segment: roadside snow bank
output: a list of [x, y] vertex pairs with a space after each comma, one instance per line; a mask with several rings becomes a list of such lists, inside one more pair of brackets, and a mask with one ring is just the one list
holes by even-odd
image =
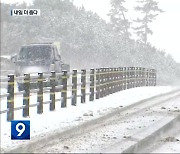
[[[141, 100], [157, 95], [172, 91], [176, 87], [164, 86], [157, 87], [140, 87], [119, 92], [100, 99], [92, 102], [87, 102], [83, 104], [78, 103], [77, 106], [71, 106], [69, 100], [68, 104], [69, 104], [67, 108], [60, 108], [60, 102], [56, 102], [56, 110], [52, 112], [48, 111], [49, 109], [49, 104], [44, 106], [44, 113], [40, 115], [36, 114], [37, 110], [36, 107], [30, 109], [30, 118], [22, 118], [22, 111], [15, 111], [15, 120], [30, 120], [31, 126], [30, 130], [31, 134], [31, 140], [37, 139], [42, 137], [46, 135], [46, 133], [54, 131], [58, 129], [64, 130], [73, 126], [75, 126], [84, 122], [90, 120], [97, 118], [111, 111], [116, 108], [121, 107], [127, 106]], [[30, 141], [15, 140], [11, 140], [11, 123], [6, 121], [6, 114], [1, 114], [1, 150], [9, 150], [18, 146], [21, 144], [25, 144]], [[37, 99], [36, 95], [31, 97], [31, 102], [35, 103]], [[50, 98], [45, 96], [45, 100], [48, 100]], [[5, 100], [0, 103], [6, 103]], [[16, 98], [19, 99], [21, 98]]]

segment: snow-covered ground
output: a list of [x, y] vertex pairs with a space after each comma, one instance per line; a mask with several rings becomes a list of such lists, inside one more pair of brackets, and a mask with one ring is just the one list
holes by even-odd
[[[41, 152], [45, 153], [47, 152], [54, 153], [58, 152], [67, 153], [116, 153], [127, 152], [123, 151], [134, 145], [139, 144], [138, 148], [139, 152], [143, 149], [145, 153], [150, 152], [145, 150], [144, 150], [144, 146], [149, 148], [148, 140], [152, 143], [168, 134], [164, 132], [164, 128], [168, 129], [167, 128], [166, 124], [175, 118], [180, 108], [180, 103], [179, 105], [180, 98], [179, 96], [180, 92], [177, 93], [169, 96], [172, 98], [170, 100], [168, 95], [148, 100], [141, 104], [137, 104], [133, 107], [129, 106], [127, 110], [125, 108], [124, 110], [120, 109], [119, 112], [114, 112], [117, 114], [113, 114], [113, 117], [107, 118], [103, 121], [102, 119], [95, 123], [91, 125], [75, 128], [72, 133], [66, 133], [66, 135], [60, 135], [56, 133], [55, 139], [49, 138], [49, 142], [39, 142], [30, 150], [26, 150], [29, 152]], [[154, 133], [155, 133], [155, 136], [149, 137], [148, 136]], [[175, 152], [180, 152], [174, 145], [174, 149], [178, 151]], [[160, 128], [160, 135], [157, 133]], [[146, 144], [141, 144], [142, 140]], [[171, 126], [176, 129], [175, 125]], [[170, 131], [172, 127], [168, 127]], [[132, 152], [129, 149], [128, 153]], [[176, 124], [179, 126], [179, 123]], [[174, 130], [171, 132], [175, 132]]]
[[179, 153], [180, 151], [180, 132], [174, 136], [167, 136], [163, 139], [159, 141], [158, 146], [159, 147], [152, 151], [154, 153]]
[[[49, 111], [49, 104], [44, 105], [44, 110], [43, 114], [39, 115], [36, 113], [37, 111], [36, 107], [30, 108], [30, 117], [26, 118], [22, 118], [22, 110], [18, 111], [15, 111], [15, 120], [21, 120], [23, 119], [30, 120], [31, 124], [31, 130], [30, 128], [31, 136], [31, 140], [37, 139], [37, 138], [45, 136], [48, 132], [52, 132], [58, 129], [65, 130], [68, 128], [81, 124], [84, 122], [97, 118], [111, 111], [116, 108], [120, 107], [124, 107], [139, 101], [156, 95], [165, 93], [170, 91], [174, 89], [174, 87], [165, 86], [157, 87], [141, 87], [127, 90], [116, 93], [92, 102], [87, 101], [84, 105], [78, 102], [77, 106], [71, 106], [69, 99], [67, 108], [60, 108], [60, 102], [56, 102], [56, 110], [52, 112]], [[14, 148], [19, 145], [28, 143], [30, 141], [15, 140], [11, 140], [11, 123], [6, 121], [6, 114], [1, 114], [1, 148], [5, 150]], [[15, 100], [15, 107], [22, 106], [22, 97], [18, 96]], [[6, 109], [6, 99], [1, 99], [1, 110]], [[36, 95], [32, 95], [29, 103], [36, 103], [37, 97]], [[49, 95], [44, 95], [44, 100], [49, 100]], [[6, 90], [1, 89], [1, 93], [5, 93]], [[57, 98], [61, 96], [56, 95]]]

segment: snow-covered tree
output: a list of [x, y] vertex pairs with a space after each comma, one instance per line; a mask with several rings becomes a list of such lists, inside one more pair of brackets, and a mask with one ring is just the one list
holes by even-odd
[[142, 14], [142, 18], [137, 18], [135, 21], [135, 22], [140, 25], [139, 26], [132, 28], [134, 29], [136, 34], [138, 35], [136, 36], [139, 36], [141, 41], [145, 44], [147, 44], [147, 38], [148, 34], [153, 34], [153, 31], [149, 28], [149, 24], [155, 20], [158, 15], [158, 13], [160, 13], [165, 12], [158, 7], [158, 2], [157, 2], [153, 0], [138, 0], [139, 5], [135, 7], [135, 10], [140, 12]]
[[125, 0], [111, 0], [111, 9], [109, 14], [107, 15], [110, 16], [110, 20], [113, 28], [117, 33], [123, 37], [129, 38], [130, 34], [129, 32], [130, 24], [130, 23], [126, 17], [127, 9], [123, 6], [125, 2]]

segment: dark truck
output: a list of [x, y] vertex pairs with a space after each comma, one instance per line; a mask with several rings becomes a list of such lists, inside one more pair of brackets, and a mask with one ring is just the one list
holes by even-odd
[[[15, 74], [18, 78], [18, 76], [22, 76], [25, 74], [30, 74], [30, 76], [37, 76], [38, 74], [39, 73], [50, 74], [51, 71], [55, 71], [57, 73], [61, 73], [63, 70], [70, 71], [70, 67], [68, 64], [64, 64], [61, 59], [60, 50], [57, 45], [58, 44], [50, 43], [39, 43], [35, 44], [31, 44], [27, 45], [21, 47], [20, 52], [15, 56], [13, 56], [11, 60], [15, 63]], [[18, 82], [18, 88], [19, 90], [23, 90], [23, 80], [22, 82]], [[49, 81], [49, 79], [45, 79], [45, 81]]]

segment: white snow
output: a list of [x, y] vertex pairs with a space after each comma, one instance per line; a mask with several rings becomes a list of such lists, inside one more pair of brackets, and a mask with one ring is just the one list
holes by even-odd
[[[89, 98], [87, 95], [87, 100], [85, 104], [80, 104], [80, 97], [78, 100], [77, 106], [70, 106], [71, 100], [68, 101], [67, 108], [61, 108], [60, 102], [56, 102], [56, 110], [51, 112], [49, 109], [49, 104], [44, 105], [44, 110], [43, 114], [37, 115], [37, 107], [30, 108], [30, 117], [26, 118], [22, 118], [22, 110], [15, 111], [15, 120], [30, 120], [31, 130], [30, 128], [31, 136], [31, 141], [35, 138], [44, 136], [47, 132], [51, 132], [58, 129], [65, 130], [71, 127], [82, 123], [88, 120], [91, 120], [112, 111], [112, 110], [121, 106], [124, 107], [139, 101], [156, 95], [165, 93], [173, 90], [175, 87], [165, 86], [161, 86], [157, 87], [141, 87], [130, 89], [116, 93], [92, 102], [88, 102]], [[18, 146], [22, 144], [28, 143], [30, 141], [18, 140], [11, 140], [11, 123], [6, 121], [6, 114], [1, 114], [1, 148], [5, 150], [9, 150]], [[15, 107], [22, 106], [22, 96], [15, 97]], [[1, 99], [1, 111], [6, 109], [6, 99]], [[33, 104], [37, 102], [37, 97], [35, 94], [30, 97], [30, 103]], [[44, 94], [44, 101], [49, 100], [49, 94]], [[1, 89], [1, 94], [6, 93], [7, 90]], [[56, 99], [62, 97], [57, 92]]]
[[4, 55], [0, 56], [0, 57], [5, 58], [9, 60], [11, 59], [11, 55]]
[[179, 153], [180, 151], [180, 134], [176, 135], [178, 136], [170, 136], [166, 138], [165, 139], [160, 141], [160, 145], [157, 149], [153, 150], [153, 153]]

